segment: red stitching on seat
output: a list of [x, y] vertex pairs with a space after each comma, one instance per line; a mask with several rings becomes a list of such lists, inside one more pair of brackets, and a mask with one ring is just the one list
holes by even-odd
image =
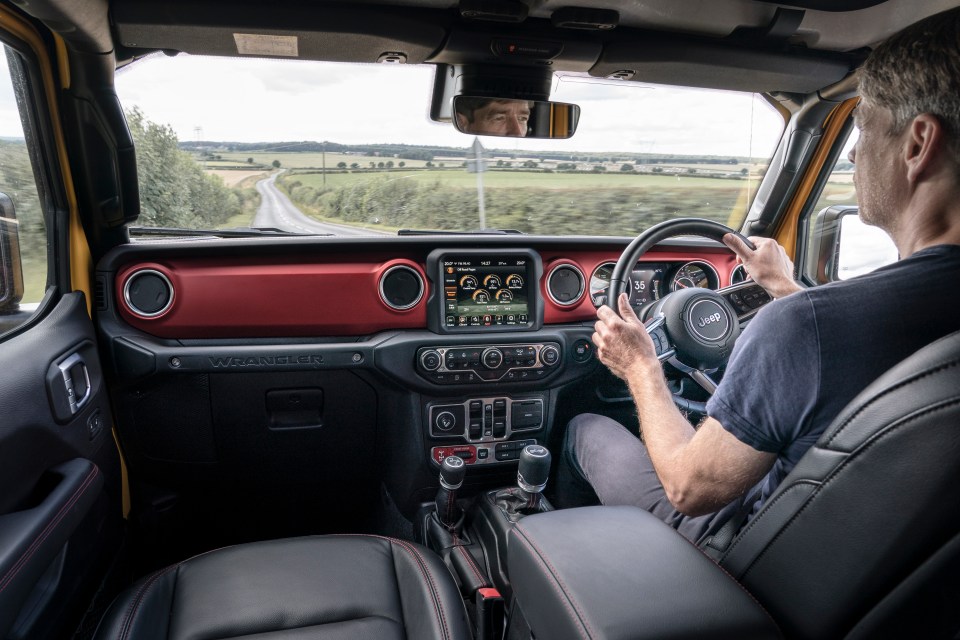
[[437, 616], [441, 624], [443, 636], [446, 640], [450, 640], [451, 636], [437, 588], [432, 575], [424, 559], [421, 555], [413, 546], [406, 542], [398, 539], [388, 537], [369, 534], [335, 534], [329, 537], [366, 537], [384, 540], [391, 544], [396, 544], [412, 555], [416, 561], [421, 574], [428, 583], [433, 597], [434, 605]]
[[69, 510], [90, 485], [98, 473], [98, 467], [94, 465], [80, 486], [76, 489], [71, 497], [62, 507], [37, 538], [8, 572], [0, 583], [0, 594], [10, 584], [44, 541], [65, 516]]
[[525, 532], [518, 523], [513, 530], [519, 534], [518, 539], [532, 549], [535, 557], [540, 563], [548, 571], [556, 584], [551, 583], [555, 590], [559, 590], [562, 600], [570, 604], [564, 607], [569, 611], [571, 608], [577, 619], [581, 623], [588, 638], [593, 638], [595, 635], [586, 618], [580, 610], [565, 584], [560, 578], [558, 573], [546, 557], [544, 553], [529, 539]]
[[118, 640], [125, 640], [128, 636], [129, 632], [133, 625], [134, 616], [147, 592], [152, 585], [161, 577], [181, 565], [175, 564], [155, 573], [142, 584], [128, 607], [118, 635]]
[[438, 590], [437, 589], [433, 577], [428, 568], [425, 561], [419, 552], [413, 547], [404, 541], [395, 539], [387, 539], [398, 544], [414, 556], [423, 575], [429, 581], [432, 594], [434, 597], [434, 604], [440, 619], [445, 638], [449, 640], [450, 634], [445, 616], [443, 612]]

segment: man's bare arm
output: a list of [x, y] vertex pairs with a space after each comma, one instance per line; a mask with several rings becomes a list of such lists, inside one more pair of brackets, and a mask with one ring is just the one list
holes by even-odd
[[651, 340], [630, 307], [626, 294], [617, 299], [621, 317], [605, 306], [600, 308], [593, 338], [599, 358], [616, 375], [627, 382], [638, 409], [641, 432], [655, 469], [670, 501], [677, 510], [690, 516], [713, 512], [747, 491], [771, 468], [776, 458], [775, 454], [758, 451], [740, 441], [710, 417], [696, 431], [674, 405]]

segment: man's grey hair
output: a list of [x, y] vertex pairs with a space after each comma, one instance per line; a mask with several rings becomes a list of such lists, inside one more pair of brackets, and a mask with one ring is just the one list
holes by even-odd
[[887, 108], [892, 112], [894, 120], [894, 133], [899, 133], [917, 115], [925, 113], [935, 115], [946, 130], [948, 147], [955, 163], [960, 167], [960, 6], [928, 17], [904, 29], [883, 42], [872, 52], [859, 71], [860, 94], [872, 104]]

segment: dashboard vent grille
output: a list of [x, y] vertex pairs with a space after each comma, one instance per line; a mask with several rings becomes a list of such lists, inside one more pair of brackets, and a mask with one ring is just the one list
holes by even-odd
[[152, 318], [160, 315], [169, 309], [173, 301], [174, 291], [170, 280], [161, 272], [151, 269], [143, 269], [135, 272], [126, 279], [123, 292], [125, 302], [133, 313], [144, 318]]
[[403, 265], [396, 265], [385, 271], [380, 280], [379, 286], [381, 298], [388, 307], [397, 310], [407, 310], [413, 308], [422, 299], [424, 292], [424, 282], [419, 272], [409, 266]]
[[585, 288], [585, 280], [582, 272], [572, 264], [560, 264], [551, 271], [547, 280], [547, 291], [552, 301], [561, 306], [570, 306], [576, 304], [583, 296]]

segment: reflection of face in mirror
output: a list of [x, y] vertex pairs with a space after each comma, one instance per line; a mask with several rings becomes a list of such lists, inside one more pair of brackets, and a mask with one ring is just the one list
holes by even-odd
[[524, 100], [506, 100], [489, 98], [459, 97], [456, 101], [456, 116], [458, 128], [461, 132], [485, 135], [523, 137], [527, 136], [532, 104], [532, 102]]

